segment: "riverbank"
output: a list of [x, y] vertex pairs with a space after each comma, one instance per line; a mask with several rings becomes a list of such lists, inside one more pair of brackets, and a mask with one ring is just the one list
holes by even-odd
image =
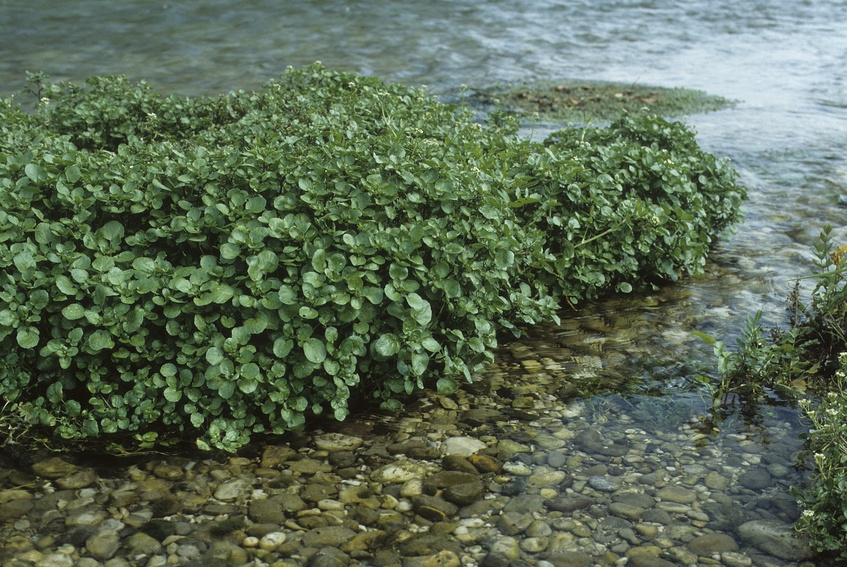
[[609, 395], [567, 402], [574, 364], [582, 368], [582, 378], [625, 372], [638, 345], [630, 339], [640, 331], [638, 318], [595, 315], [580, 318], [530, 342], [515, 342], [498, 350], [497, 363], [451, 398], [424, 391], [398, 416], [364, 416], [323, 429], [255, 442], [237, 455], [213, 458], [155, 455], [126, 467], [103, 467], [68, 456], [40, 455], [27, 468], [1, 471], [0, 510], [3, 567], [210, 565], [339, 566], [534, 565], [549, 567], [628, 564], [643, 567], [724, 565], [728, 567], [796, 567], [805, 564], [806, 545], [789, 534], [799, 512], [787, 488], [805, 482], [805, 475], [793, 467], [804, 429], [793, 410], [772, 408], [751, 425], [735, 415], [717, 432], [703, 426], [701, 407], [693, 400], [679, 408], [680, 399]]

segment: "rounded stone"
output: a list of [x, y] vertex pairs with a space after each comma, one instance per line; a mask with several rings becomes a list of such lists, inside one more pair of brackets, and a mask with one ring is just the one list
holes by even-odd
[[94, 557], [101, 560], [106, 560], [111, 558], [118, 550], [121, 544], [121, 538], [119, 532], [115, 530], [108, 529], [99, 532], [87, 539], [85, 545], [89, 553]]
[[796, 536], [791, 525], [772, 520], [755, 520], [744, 523], [738, 527], [737, 532], [740, 538], [749, 544], [768, 554], [787, 560], [801, 560], [810, 556], [811, 551], [807, 543]]
[[455, 455], [468, 457], [487, 447], [486, 443], [475, 438], [461, 436], [463, 437], [452, 437], [443, 441], [440, 448], [442, 455]]
[[267, 551], [271, 551], [275, 550], [286, 541], [287, 535], [282, 532], [271, 532], [262, 537], [258, 542], [258, 546], [262, 549]]
[[490, 552], [493, 553], [498, 554], [512, 561], [519, 559], [521, 555], [520, 547], [518, 540], [509, 536], [498, 538], [491, 546]]
[[728, 535], [721, 533], [709, 533], [696, 537], [688, 543], [688, 548], [691, 552], [701, 556], [710, 556], [715, 553], [729, 552], [733, 552], [739, 549], [738, 545], [733, 538]]
[[532, 474], [527, 480], [527, 486], [530, 488], [544, 488], [557, 486], [567, 478], [567, 474], [563, 471], [555, 470]]
[[691, 504], [697, 500], [697, 496], [695, 492], [691, 490], [675, 485], [668, 485], [657, 492], [656, 496], [665, 501], [681, 504]]
[[323, 450], [332, 452], [347, 451], [354, 451], [360, 447], [363, 443], [363, 439], [358, 437], [345, 435], [340, 433], [324, 433], [326, 434], [316, 435], [313, 440], [318, 450]]
[[706, 475], [704, 482], [707, 487], [712, 490], [722, 491], [726, 489], [730, 482], [728, 478], [715, 471], [712, 471]]
[[621, 480], [615, 477], [603, 476], [593, 476], [588, 479], [588, 484], [597, 491], [604, 492], [614, 492], [620, 489], [622, 484]]
[[78, 467], [58, 457], [52, 457], [52, 458], [32, 464], [32, 469], [35, 474], [43, 478], [54, 479], [70, 475], [77, 471]]
[[772, 479], [769, 473], [764, 469], [757, 468], [746, 472], [742, 474], [738, 477], [738, 483], [744, 487], [755, 491], [759, 491], [772, 485]]
[[639, 520], [645, 511], [645, 509], [638, 506], [620, 502], [616, 502], [609, 505], [608, 509], [611, 514], [628, 520], [632, 520], [636, 521]]
[[388, 464], [378, 469], [371, 474], [371, 481], [385, 484], [402, 483], [415, 479], [421, 479], [429, 472], [429, 468], [425, 465], [414, 461], [407, 460]]
[[302, 539], [302, 543], [308, 547], [314, 547], [318, 548], [327, 547], [340, 547], [353, 538], [356, 534], [351, 530], [342, 526], [325, 526], [312, 529], [304, 533]]
[[243, 495], [249, 494], [252, 489], [252, 485], [245, 480], [241, 479], [236, 479], [222, 483], [215, 491], [214, 496], [217, 500], [227, 501], [233, 500]]
[[56, 479], [56, 484], [61, 488], [71, 490], [81, 489], [87, 487], [96, 482], [98, 478], [97, 475], [93, 469], [85, 468], [76, 471], [66, 476]]
[[544, 551], [548, 548], [550, 541], [548, 537], [528, 537], [520, 541], [520, 548], [527, 553], [539, 553]]
[[269, 499], [253, 500], [248, 507], [248, 516], [253, 522], [261, 524], [276, 524], [280, 525], [285, 522], [286, 516], [282, 506], [279, 502]]

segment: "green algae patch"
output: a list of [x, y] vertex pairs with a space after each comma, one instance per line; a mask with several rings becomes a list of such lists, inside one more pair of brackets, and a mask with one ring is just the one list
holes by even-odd
[[624, 113], [635, 113], [644, 111], [661, 116], [672, 117], [716, 111], [733, 106], [737, 101], [687, 88], [672, 88], [601, 82], [575, 81], [554, 82], [542, 81], [537, 82], [514, 84], [475, 91], [470, 98], [472, 102], [484, 107], [499, 109], [527, 116], [535, 116], [550, 121], [583, 123], [611, 121]]

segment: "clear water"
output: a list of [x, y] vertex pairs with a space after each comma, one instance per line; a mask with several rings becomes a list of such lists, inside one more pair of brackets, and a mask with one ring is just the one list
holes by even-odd
[[741, 101], [733, 109], [685, 118], [699, 133], [698, 142], [711, 153], [731, 159], [750, 191], [746, 220], [735, 237], [718, 245], [704, 277], [681, 283], [659, 294], [620, 299], [584, 307], [574, 314], [580, 328], [589, 328], [568, 349], [560, 346], [575, 329], [542, 327], [524, 345], [541, 350], [565, 371], [572, 371], [573, 352], [618, 353], [614, 373], [637, 372], [646, 390], [658, 388], [683, 400], [697, 373], [715, 374], [709, 349], [689, 333], [695, 328], [732, 341], [748, 316], [763, 308], [768, 324], [785, 321], [784, 299], [795, 278], [810, 271], [814, 240], [826, 222], [836, 226], [837, 240], [847, 241], [847, 208], [838, 205], [847, 190], [847, 4], [844, 0], [701, 1], [659, 0], [560, 1], [550, 0], [436, 0], [429, 2], [368, 1], [188, 0], [177, 2], [78, 0], [72, 2], [0, 0], [0, 96], [9, 96], [24, 87], [25, 71], [44, 71], [56, 80], [80, 81], [93, 74], [122, 73], [135, 80], [145, 79], [161, 91], [196, 95], [257, 88], [292, 65], [297, 67], [319, 60], [331, 68], [378, 75], [390, 81], [429, 86], [432, 92], [450, 98], [464, 85], [481, 88], [504, 82], [571, 78], [694, 88]]

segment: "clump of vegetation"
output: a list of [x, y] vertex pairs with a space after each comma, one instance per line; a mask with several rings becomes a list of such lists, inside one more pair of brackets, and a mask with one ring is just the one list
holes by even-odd
[[713, 238], [739, 220], [744, 191], [728, 164], [698, 150], [690, 129], [654, 116], [627, 117], [607, 128], [564, 132], [541, 144], [519, 137], [516, 119], [495, 112], [487, 124], [476, 123], [473, 111], [439, 103], [421, 90], [314, 66], [288, 72], [259, 92], [195, 99], [159, 96], [144, 83], [132, 84], [122, 77], [95, 77], [84, 85], [35, 83], [40, 100], [36, 113], [25, 113], [12, 99], [0, 103], [0, 385], [6, 417], [71, 441], [105, 437], [138, 449], [190, 434], [202, 448], [236, 449], [260, 431], [281, 432], [302, 426], [308, 415], [324, 413], [343, 420], [355, 395], [375, 399], [388, 407], [401, 407], [402, 396], [425, 386], [449, 393], [492, 355], [498, 334], [557, 317], [558, 306], [616, 289], [626, 292], [700, 270]]
[[622, 113], [637, 114], [646, 111], [650, 113], [668, 117], [681, 116], [718, 110], [732, 106], [734, 101], [697, 90], [599, 82], [573, 81], [560, 82], [541, 81], [532, 83], [523, 83], [477, 90], [471, 95], [470, 100], [483, 106], [498, 108], [528, 116], [537, 115], [544, 119], [564, 123], [608, 122], [616, 119]]
[[722, 381], [713, 394], [717, 404], [739, 401], [743, 404], [754, 404], [762, 400], [769, 391], [777, 391], [797, 399], [812, 423], [804, 457], [812, 456], [815, 466], [811, 488], [794, 490], [804, 511], [796, 527], [809, 535], [813, 547], [820, 552], [831, 552], [847, 560], [847, 548], [844, 544], [847, 532], [847, 399], [847, 279], [846, 245], [834, 250], [831, 239], [831, 227], [826, 226], [816, 244], [816, 270], [811, 276], [815, 283], [808, 306], [801, 302], [797, 285], [789, 297], [790, 326], [787, 330], [773, 329], [768, 333], [760, 324], [761, 313], [749, 319], [736, 351], [729, 351], [722, 342], [714, 342]]

